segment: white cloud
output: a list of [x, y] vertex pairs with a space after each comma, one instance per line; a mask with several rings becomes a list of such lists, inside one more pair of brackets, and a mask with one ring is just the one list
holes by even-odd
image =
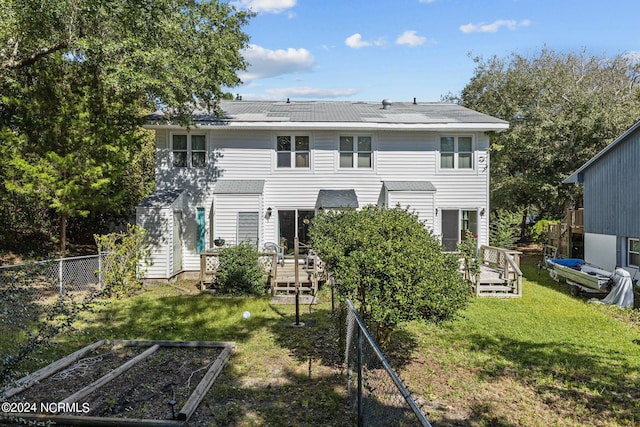
[[315, 64], [315, 60], [312, 54], [307, 50], [303, 48], [297, 49], [292, 48], [273, 50], [267, 49], [260, 46], [251, 44], [247, 49], [243, 51], [243, 56], [249, 64], [246, 72], [240, 75], [241, 79], [246, 82], [254, 79], [274, 77], [279, 75], [304, 72], [310, 72]]
[[297, 0], [237, 0], [230, 3], [238, 8], [249, 9], [257, 13], [263, 12], [270, 13], [280, 13], [288, 9], [293, 8], [296, 4]]
[[418, 36], [416, 31], [410, 30], [411, 31], [406, 31], [402, 34], [396, 39], [396, 44], [403, 45], [414, 46], [418, 46], [427, 43], [427, 42], [431, 44], [436, 44], [435, 40], [429, 40], [425, 37], [422, 36]]
[[482, 23], [475, 24], [471, 23], [464, 25], [462, 25], [458, 28], [464, 33], [494, 33], [498, 31], [502, 26], [512, 31], [531, 25], [531, 20], [526, 19], [519, 22], [515, 20], [497, 20], [490, 24]]
[[371, 46], [372, 42], [363, 41], [362, 38], [361, 34], [357, 33], [355, 33], [345, 39], [345, 44], [350, 47], [355, 49], [359, 49], [363, 47]]
[[362, 35], [359, 33], [355, 33], [345, 39], [345, 45], [354, 49], [359, 49], [365, 47], [372, 46], [376, 46], [381, 47], [386, 45], [386, 42], [383, 37], [373, 41], [366, 41], [362, 39]]

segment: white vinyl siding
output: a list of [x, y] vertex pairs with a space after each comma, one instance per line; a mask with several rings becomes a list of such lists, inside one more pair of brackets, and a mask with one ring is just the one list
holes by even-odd
[[[156, 186], [185, 189], [183, 270], [199, 271], [199, 256], [194, 248], [197, 234], [197, 207], [205, 207], [207, 248], [211, 246], [211, 238], [223, 237], [229, 244], [235, 244], [238, 238], [238, 213], [243, 212], [258, 212], [259, 228], [259, 248], [267, 241], [278, 242], [278, 229], [277, 212], [281, 210], [314, 210], [320, 189], [355, 190], [360, 207], [378, 203], [384, 181], [430, 181], [438, 191], [428, 194], [392, 194], [387, 205], [393, 207], [397, 201], [404, 207], [416, 210], [435, 234], [440, 235], [441, 219], [436, 212], [443, 209], [474, 210], [489, 209], [488, 185], [489, 171], [481, 166], [483, 161], [488, 165], [488, 136], [481, 133], [471, 134], [474, 151], [472, 155], [478, 167], [471, 170], [452, 169], [440, 174], [440, 134], [435, 132], [397, 131], [390, 130], [367, 133], [346, 131], [302, 129], [295, 132], [267, 131], [223, 128], [203, 131], [207, 145], [207, 165], [203, 168], [172, 168], [171, 135], [181, 133], [176, 131], [160, 130], [156, 132], [157, 155]], [[339, 146], [340, 136], [372, 136], [372, 162], [370, 168], [341, 168]], [[309, 137], [308, 149], [298, 154], [308, 153], [308, 167], [295, 168], [295, 158], [290, 152], [291, 168], [277, 168], [276, 137], [288, 135], [293, 139], [296, 135]], [[240, 195], [212, 194], [217, 180], [265, 180], [263, 195]], [[168, 251], [157, 248], [153, 255], [153, 274], [161, 274], [159, 270], [170, 263]], [[488, 244], [488, 215], [479, 218], [478, 231], [480, 244]], [[269, 207], [274, 214], [268, 218], [264, 214]], [[165, 233], [163, 240], [171, 238]]]

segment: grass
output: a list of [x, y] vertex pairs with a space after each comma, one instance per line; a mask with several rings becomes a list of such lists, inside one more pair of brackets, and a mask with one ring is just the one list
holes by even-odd
[[[302, 328], [292, 327], [295, 319], [293, 306], [271, 306], [269, 298], [215, 298], [208, 295], [184, 294], [171, 287], [154, 287], [132, 298], [111, 303], [80, 326], [83, 333], [63, 343], [70, 350], [99, 339], [149, 339], [235, 341], [238, 346], [228, 365], [205, 398], [191, 421], [193, 425], [247, 426], [260, 425], [282, 426], [301, 425], [343, 426], [351, 424], [351, 415], [346, 409], [346, 381], [341, 371], [341, 355], [337, 350], [334, 323], [328, 304], [301, 308], [301, 319], [306, 325]], [[247, 320], [243, 316], [245, 310], [251, 313]]]
[[[441, 325], [409, 324], [397, 331], [393, 338], [396, 345], [389, 353], [391, 363], [414, 395], [434, 426], [631, 426], [640, 424], [640, 336], [638, 310], [629, 311], [588, 303], [586, 299], [571, 297], [567, 288], [552, 281], [544, 271], [539, 276], [533, 260], [524, 262], [524, 296], [519, 299], [476, 298], [458, 320]], [[267, 298], [215, 298], [208, 295], [187, 294], [174, 287], [152, 287], [137, 296], [108, 304], [78, 326], [82, 333], [66, 338], [50, 357], [54, 359], [99, 339], [161, 339], [235, 341], [238, 349], [194, 416], [193, 425], [270, 426], [308, 425], [337, 426], [350, 425], [352, 418], [345, 408], [346, 382], [341, 364], [343, 355], [337, 350], [334, 320], [327, 303], [301, 310], [303, 328], [293, 328], [294, 314], [292, 306], [272, 306]], [[241, 316], [246, 310], [252, 314], [248, 320]]]
[[539, 277], [534, 264], [531, 260], [523, 266], [525, 276], [523, 297], [519, 299], [475, 299], [462, 317], [454, 322], [439, 326], [416, 324], [409, 325], [401, 332], [414, 338], [411, 360], [398, 369], [408, 385], [424, 402], [428, 417], [439, 425], [516, 426], [556, 425], [561, 426], [630, 426], [640, 424], [640, 349], [638, 342], [640, 331], [633, 320], [634, 313], [594, 304], [570, 296], [566, 288], [553, 282], [544, 271]]

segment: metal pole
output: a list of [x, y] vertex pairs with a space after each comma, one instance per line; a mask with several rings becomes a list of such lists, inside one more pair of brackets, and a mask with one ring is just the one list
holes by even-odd
[[295, 326], [300, 326], [299, 311], [299, 290], [300, 286], [299, 279], [299, 241], [297, 235], [294, 239], [294, 257], [295, 279]]
[[363, 342], [362, 337], [362, 331], [359, 324], [356, 321], [355, 324], [357, 331], [357, 422], [359, 427], [364, 427], [364, 420], [363, 416], [364, 410], [363, 406], [362, 385], [363, 364], [362, 345]]
[[61, 257], [58, 261], [59, 266], [58, 270], [59, 288], [59, 295], [61, 299], [63, 296], [63, 260]]
[[98, 285], [99, 289], [102, 289], [102, 264], [103, 266], [102, 258], [103, 254], [104, 253], [100, 252], [98, 254]]

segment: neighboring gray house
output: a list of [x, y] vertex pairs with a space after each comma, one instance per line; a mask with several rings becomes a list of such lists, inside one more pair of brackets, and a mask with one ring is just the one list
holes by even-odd
[[488, 244], [489, 182], [489, 133], [507, 130], [508, 123], [457, 105], [440, 103], [281, 102], [221, 101], [222, 117], [194, 114], [196, 125], [190, 129], [163, 121], [162, 113], [149, 117], [147, 128], [156, 131], [156, 192], [137, 207], [137, 223], [148, 230], [153, 240], [152, 265], [146, 275], [147, 279], [167, 280], [178, 274], [199, 271], [199, 253], [211, 247], [217, 237], [231, 244], [249, 240], [261, 248], [266, 243], [284, 241], [290, 250], [295, 236], [305, 242], [309, 220], [321, 209], [361, 208], [367, 205], [410, 207], [442, 241], [447, 248], [453, 249], [467, 228], [478, 234], [479, 244]]
[[617, 266], [623, 267], [633, 276], [637, 273], [640, 262], [640, 122], [638, 122], [567, 178], [564, 183], [584, 183], [584, 245], [585, 261], [611, 271]]

